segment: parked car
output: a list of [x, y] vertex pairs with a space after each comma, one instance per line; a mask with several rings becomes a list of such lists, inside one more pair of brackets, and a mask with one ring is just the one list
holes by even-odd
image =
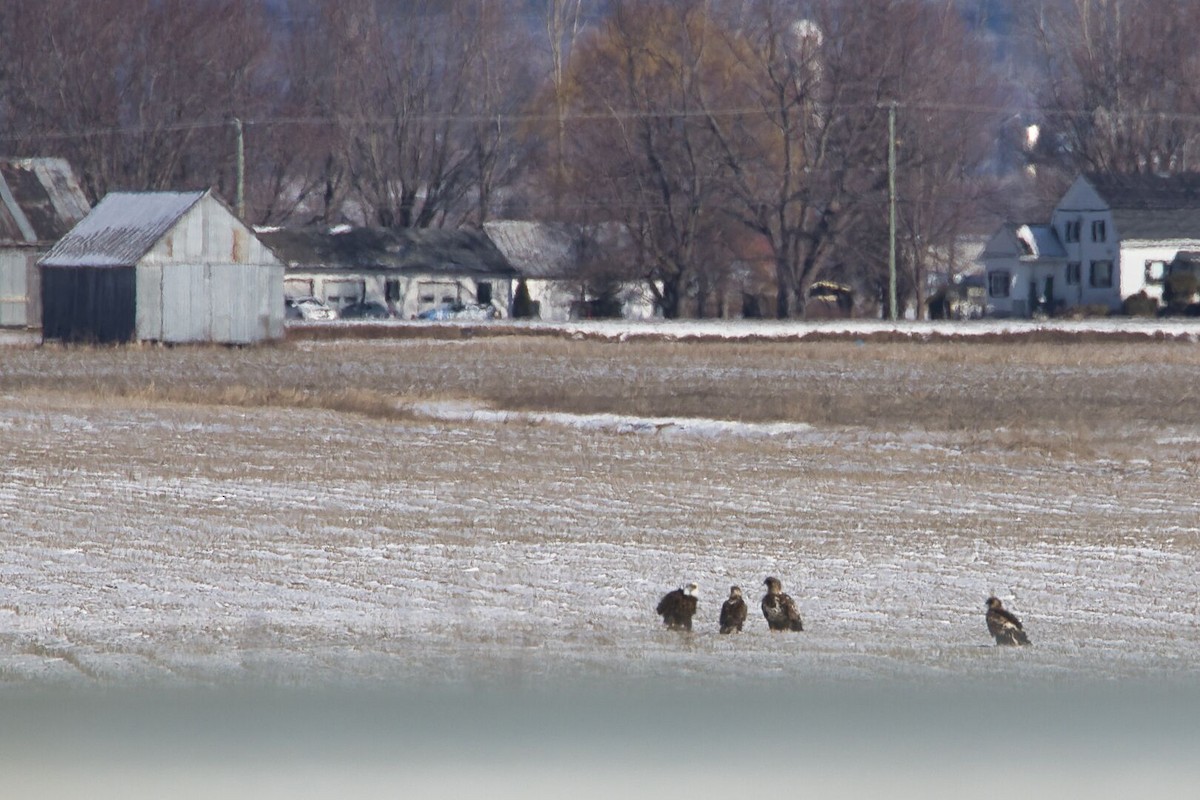
[[315, 297], [303, 297], [299, 298], [285, 298], [285, 319], [300, 319], [308, 321], [324, 321], [337, 319], [337, 312], [321, 300]]
[[388, 319], [392, 316], [386, 306], [378, 302], [372, 301], [361, 301], [341, 308], [340, 318], [345, 319]]
[[418, 319], [439, 321], [446, 320], [489, 320], [498, 318], [501, 314], [493, 305], [467, 304], [456, 302], [454, 303], [446, 303], [418, 314]]

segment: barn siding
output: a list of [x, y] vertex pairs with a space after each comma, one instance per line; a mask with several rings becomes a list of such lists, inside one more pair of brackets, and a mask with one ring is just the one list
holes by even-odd
[[135, 270], [128, 267], [85, 267], [57, 268], [49, 267], [42, 270], [43, 338], [71, 342], [117, 343], [132, 341], [135, 333]]
[[36, 289], [36, 284], [31, 288], [29, 277], [30, 266], [34, 259], [26, 248], [0, 248], [0, 327], [19, 327], [35, 324], [30, 318], [30, 289]]
[[163, 341], [163, 307], [162, 266], [150, 264], [136, 267], [136, 322], [137, 340]]
[[162, 267], [162, 313], [163, 321], [161, 341], [172, 343], [206, 342], [211, 340], [211, 296], [207, 266], [202, 264], [175, 264]]
[[156, 268], [160, 277], [161, 332], [154, 338], [139, 333], [139, 338], [153, 338], [170, 343], [207, 342], [247, 344], [283, 336], [283, 267], [256, 235], [210, 194], [190, 209], [142, 259], [139, 274], [150, 274], [149, 268]]

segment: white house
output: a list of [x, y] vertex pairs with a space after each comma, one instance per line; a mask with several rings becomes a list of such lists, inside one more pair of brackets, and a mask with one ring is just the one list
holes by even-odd
[[1144, 291], [1149, 297], [1160, 301], [1166, 276], [1182, 253], [1200, 250], [1200, 173], [1173, 175], [1081, 175], [1054, 208], [1049, 223], [1020, 225], [1008, 223], [990, 239], [983, 255], [986, 267], [988, 315], [1026, 317], [1038, 313], [1088, 306], [1120, 311], [1124, 299]]
[[619, 225], [587, 226], [518, 220], [484, 222], [484, 231], [518, 272], [518, 281], [524, 284], [541, 320], [560, 321], [587, 316], [617, 314], [626, 319], [647, 319], [656, 316], [656, 305], [648, 283], [643, 280], [632, 280], [619, 276], [629, 271], [619, 262], [629, 251], [628, 236], [624, 227]]
[[283, 266], [231, 209], [209, 190], [186, 192], [114, 192], [109, 194], [40, 260], [44, 338], [68, 341], [248, 344], [283, 337]]

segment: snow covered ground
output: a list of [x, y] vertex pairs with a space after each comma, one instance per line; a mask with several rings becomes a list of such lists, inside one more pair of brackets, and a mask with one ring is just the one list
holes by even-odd
[[[1180, 426], [1139, 442], [1053, 451], [1014, 445], [997, 432], [894, 430], [514, 411], [440, 400], [411, 405], [402, 420], [308, 409], [209, 406], [15, 392], [0, 397], [0, 703], [8, 721], [1, 746], [19, 765], [0, 780], [8, 795], [162, 796], [171, 785], [197, 789], [190, 796], [376, 796], [399, 784], [419, 796], [713, 796], [771, 785], [831, 796], [1007, 796], [1016, 784], [1029, 796], [1174, 796], [1200, 776], [1192, 758], [1200, 699], [1200, 501], [1200, 431]], [[716, 613], [730, 583], [742, 584], [754, 608], [767, 574], [779, 576], [806, 618], [803, 635], [770, 635], [756, 612], [741, 636], [718, 635]], [[652, 611], [661, 593], [693, 579], [703, 596], [692, 635], [664, 631]], [[983, 626], [983, 601], [994, 592], [1023, 619], [1035, 645], [1021, 649], [993, 648]], [[990, 743], [1028, 763], [997, 768]], [[766, 751], [787, 768], [764, 769], [758, 740], [771, 735]], [[347, 753], [326, 750], [335, 731]]]
[[[578, 675], [692, 676], [697, 680], [858, 680], [1009, 676], [1043, 681], [1193, 675], [1200, 671], [1198, 532], [1194, 460], [1032, 462], [1023, 454], [968, 454], [945, 436], [710, 423], [471, 412], [458, 406], [428, 408], [430, 419], [406, 424], [321, 412], [208, 408], [32, 407], [21, 401], [0, 411], [8, 468], [0, 493], [5, 544], [0, 561], [0, 674], [10, 681], [218, 682], [248, 678], [287, 682], [317, 679], [514, 681], [521, 685]], [[715, 614], [731, 583], [756, 596], [767, 574], [779, 575], [808, 618], [805, 636], [770, 636], [756, 620], [740, 638], [716, 635]], [[1025, 618], [1036, 648], [997, 653], [982, 629], [982, 601], [993, 591]], [[660, 631], [652, 611], [659, 594], [691, 579], [705, 592], [694, 635]]]

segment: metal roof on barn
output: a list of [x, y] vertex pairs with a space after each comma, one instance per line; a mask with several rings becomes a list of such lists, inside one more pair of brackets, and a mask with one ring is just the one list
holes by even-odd
[[291, 270], [312, 269], [367, 272], [385, 271], [510, 277], [516, 274], [514, 268], [488, 237], [479, 231], [438, 229], [341, 227], [333, 229], [284, 229], [259, 231], [258, 236]]
[[26, 244], [53, 242], [65, 234], [88, 213], [90, 206], [71, 167], [65, 159], [49, 157], [0, 160], [0, 242]]
[[1154, 241], [1165, 240], [1200, 239], [1200, 173], [1190, 172], [1170, 175], [1088, 173], [1084, 177], [1112, 210], [1114, 221], [1122, 238]]
[[133, 267], [209, 190], [187, 192], [111, 192], [40, 260], [41, 266], [58, 267]]

